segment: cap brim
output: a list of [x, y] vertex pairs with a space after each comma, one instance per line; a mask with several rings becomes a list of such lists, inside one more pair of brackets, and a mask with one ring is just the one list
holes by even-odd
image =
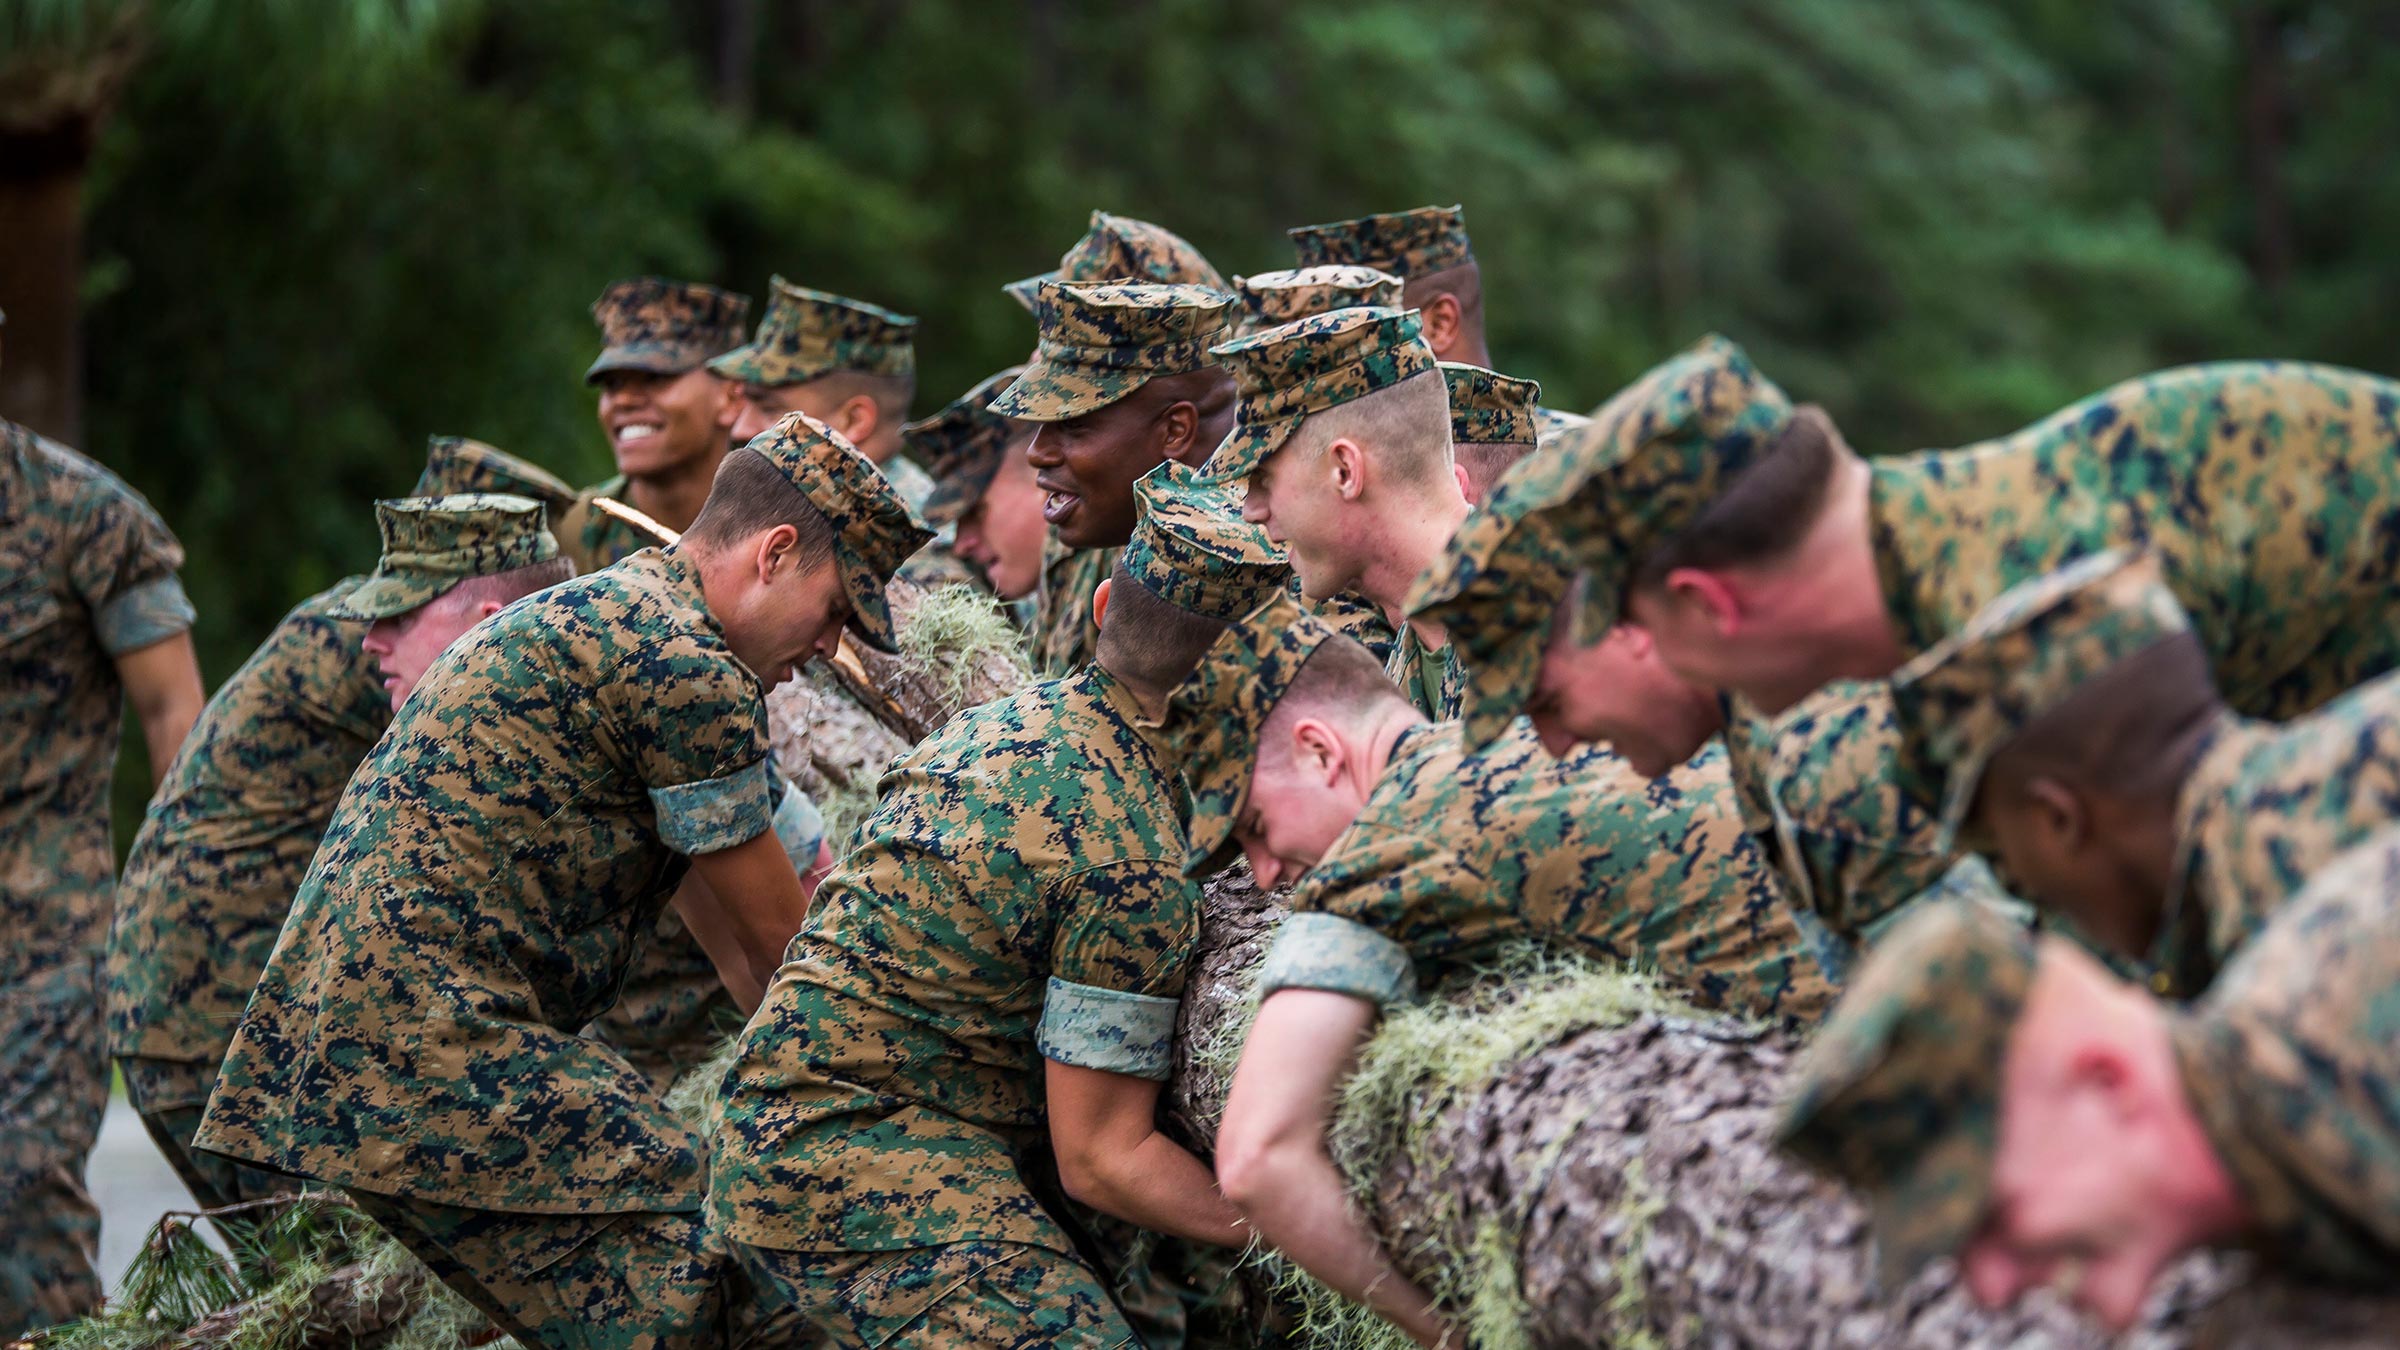
[[1044, 283], [1056, 280], [1059, 274], [1055, 270], [1003, 284], [1002, 290], [1029, 313], [1036, 313], [1039, 287]]
[[860, 639], [879, 651], [888, 654], [897, 653], [896, 631], [885, 590], [872, 567], [837, 545], [837, 558], [845, 591], [854, 609], [848, 626]]
[[1287, 418], [1263, 425], [1239, 423], [1216, 448], [1198, 471], [1197, 481], [1205, 485], [1240, 483], [1250, 478], [1264, 461], [1278, 451], [1296, 430], [1302, 418]]
[[672, 354], [633, 347], [613, 347], [604, 350], [587, 371], [585, 378], [587, 384], [595, 383], [602, 375], [616, 371], [628, 370], [654, 374], [679, 375], [700, 367], [704, 362], [686, 360]]
[[327, 613], [336, 619], [371, 622], [397, 617], [436, 599], [457, 583], [460, 578], [441, 579], [406, 574], [380, 573], [373, 576], [327, 609]]
[[989, 411], [1017, 420], [1047, 424], [1064, 421], [1106, 408], [1138, 390], [1150, 377], [1138, 371], [1114, 371], [1103, 374], [1092, 369], [1061, 363], [1038, 354], [1025, 371], [988, 405]]

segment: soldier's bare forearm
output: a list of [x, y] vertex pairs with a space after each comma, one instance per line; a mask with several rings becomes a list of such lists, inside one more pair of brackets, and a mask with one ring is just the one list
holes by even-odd
[[114, 660], [129, 703], [142, 730], [151, 766], [151, 780], [154, 787], [163, 780], [174, 757], [205, 706], [205, 695], [193, 644], [187, 631], [120, 655]]
[[781, 962], [786, 947], [807, 915], [808, 896], [783, 847], [770, 830], [730, 848], [693, 856], [692, 871], [705, 885], [679, 892], [677, 902], [686, 922], [719, 967], [730, 991], [753, 1009]]
[[1226, 1247], [1246, 1246], [1250, 1236], [1237, 1211], [1221, 1194], [1209, 1169], [1196, 1157], [1156, 1130], [1156, 1104], [1161, 1085], [1155, 1081], [1045, 1060], [1050, 1135], [1063, 1187], [1078, 1202], [1155, 1231]]

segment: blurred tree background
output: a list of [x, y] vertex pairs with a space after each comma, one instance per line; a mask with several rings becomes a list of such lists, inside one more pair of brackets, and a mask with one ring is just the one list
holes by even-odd
[[430, 432], [477, 435], [589, 482], [609, 468], [580, 372], [596, 344], [585, 307], [611, 278], [652, 271], [763, 292], [770, 272], [921, 315], [921, 412], [1027, 350], [1032, 328], [998, 284], [1049, 266], [1099, 205], [1187, 234], [1229, 275], [1290, 265], [1285, 226], [1436, 202], [1467, 205], [1498, 363], [1542, 380], [1552, 406], [1586, 408], [1671, 349], [1712, 328], [1739, 339], [1794, 394], [1827, 404], [1870, 452], [1996, 435], [2120, 378], [2189, 359], [2278, 354], [2391, 370], [2400, 329], [2400, 176], [2383, 166], [2400, 133], [2400, 8], [2373, 0], [1521, 0], [1507, 7], [1387, 0], [0, 0], [0, 305], [11, 311], [0, 411], [56, 425], [150, 496], [186, 541], [205, 671], [221, 679], [291, 601], [374, 559], [370, 498], [406, 489]]

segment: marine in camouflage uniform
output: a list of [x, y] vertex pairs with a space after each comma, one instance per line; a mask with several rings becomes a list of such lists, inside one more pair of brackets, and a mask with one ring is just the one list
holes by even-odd
[[[236, 1026], [344, 787], [390, 721], [390, 701], [373, 658], [360, 650], [366, 626], [347, 606], [367, 576], [349, 576], [297, 605], [214, 694], [150, 806], [125, 862], [107, 948], [108, 1045], [146, 1128], [202, 1208], [218, 1208], [294, 1188], [289, 1179], [191, 1150], [190, 1144]], [[412, 496], [424, 499], [458, 493], [510, 493], [554, 504], [572, 500], [573, 490], [543, 470], [480, 442], [436, 436]]]
[[[1458, 723], [1415, 724], [1399, 733], [1358, 816], [1301, 879], [1261, 975], [1261, 995], [1283, 988], [1321, 989], [1392, 1006], [1490, 960], [1521, 938], [1570, 946], [1621, 965], [1649, 969], [1695, 1004], [1751, 1016], [1812, 1021], [1832, 990], [1782, 902], [1773, 874], [1732, 811], [1721, 762], [1711, 754], [1656, 782], [1645, 781], [1609, 750], [1591, 749], [1553, 760], [1522, 723], [1478, 755], [1467, 752]], [[1281, 596], [1228, 632], [1176, 696], [1180, 748], [1194, 796], [1189, 862], [1197, 870], [1226, 859], [1258, 760], [1260, 732], [1311, 656], [1337, 635]]]
[[[1211, 353], [1233, 372], [1241, 397], [1237, 427], [1210, 459], [1205, 474], [1213, 482], [1243, 484], [1283, 448], [1308, 418], [1382, 392], [1413, 378], [1434, 375], [1436, 364], [1414, 314], [1370, 306], [1351, 306], [1297, 319], [1214, 348]], [[1370, 629], [1366, 641], [1421, 710], [1436, 718], [1455, 716], [1455, 682], [1446, 653], [1426, 647], [1421, 636], [1402, 626], [1385, 647], [1370, 640], [1382, 635]], [[1355, 587], [1317, 602], [1302, 601], [1348, 633], [1357, 626], [1348, 613], [1354, 602], [1375, 603]], [[1467, 510], [1463, 496], [1449, 483], [1422, 488], [1433, 499], [1426, 509]], [[1413, 512], [1423, 503], [1396, 495], [1419, 489], [1394, 478], [1394, 502]]]
[[1331, 264], [1314, 267], [1281, 270], [1234, 278], [1232, 288], [1242, 305], [1236, 333], [1245, 337], [1299, 319], [1343, 309], [1363, 307], [1401, 308], [1402, 280], [1396, 276], [1367, 266]]
[[[613, 283], [591, 307], [604, 348], [584, 377], [592, 385], [610, 371], [629, 370], [669, 376], [689, 372], [742, 345], [750, 297], [707, 285], [646, 277]], [[586, 489], [553, 521], [560, 546], [581, 574], [597, 571], [656, 543], [643, 531], [594, 507], [594, 499], [605, 497], [631, 506], [629, 477], [622, 473]], [[661, 519], [659, 523], [678, 531], [690, 522]]]
[[[2400, 1257], [2400, 1137], [2390, 1105], [2400, 1073], [2394, 991], [2400, 989], [2400, 945], [2388, 940], [2400, 920], [2400, 835], [2387, 831], [2323, 867], [2232, 963], [2205, 1000], [2183, 1009], [2158, 1007], [2182, 1088], [2172, 1099], [2205, 1137], [2246, 1216], [2239, 1231], [2217, 1234], [2298, 1275], [2381, 1286]], [[1974, 902], [1945, 902], [1913, 914], [1873, 956], [1797, 1066], [1779, 1131], [1787, 1150], [1864, 1192], [1873, 1220], [1887, 1288], [1897, 1289], [1920, 1265], [1961, 1249], [1986, 1221], [2003, 1104], [2003, 1062], [2038, 969], [2059, 955], [2038, 947], [2019, 925]]]
[[[1064, 1196], [1056, 1185], [1044, 1109], [1045, 1060], [1162, 1082], [1169, 1075], [1176, 1011], [1199, 922], [1200, 890], [1182, 874], [1186, 801], [1166, 736], [1124, 681], [1099, 663], [961, 714], [894, 766], [879, 786], [879, 803], [816, 902], [745, 1038], [714, 1145], [711, 1214], [743, 1259], [842, 1345], [1107, 1345], [1180, 1343], [1180, 1329], [1143, 1248], [1101, 1235], [1130, 1228]], [[1200, 615], [1236, 615], [1285, 583], [1286, 569], [1269, 545], [1178, 465], [1164, 464], [1140, 481], [1144, 511], [1122, 559], [1125, 576], [1163, 600]]]
[[[1035, 553], [1035, 539], [1044, 551], [1056, 542], [1039, 518], [1039, 501], [1022, 458], [1033, 433], [1032, 425], [992, 412], [987, 405], [1023, 371], [1023, 366], [1012, 366], [985, 378], [930, 416], [905, 425], [902, 435], [910, 453], [924, 462], [933, 485], [920, 512], [926, 521], [943, 533], [977, 585], [1002, 597], [1001, 602], [1030, 639], [1046, 553]], [[992, 494], [993, 483], [1009, 470], [1009, 456], [1018, 457], [1016, 490]]]
[[[1408, 610], [1444, 625], [1465, 678], [1461, 714], [1469, 746], [1498, 738], [1532, 698], [1557, 608], [1589, 566], [1587, 539], [1614, 508], [1585, 485], [1653, 440], [1679, 446], [1764, 443], [1789, 416], [1789, 404], [1730, 343], [1712, 337], [1653, 371], [1599, 410], [1590, 426], [1542, 447], [1502, 475], [1409, 595]], [[1725, 762], [1740, 820], [1771, 861], [1797, 918], [1837, 974], [1862, 942], [1909, 901], [1941, 882], [1984, 893], [1998, 889], [1980, 863], [1959, 863], [1939, 841], [1935, 816], [1903, 791], [1898, 762], [1900, 734], [1887, 684], [1832, 686], [1793, 709], [1779, 724], [1737, 698], [1721, 698]], [[1598, 630], [1586, 616], [1575, 638], [1586, 641]]]
[[[2318, 869], [2400, 818], [2400, 674], [2381, 676], [2288, 723], [2250, 719], [2217, 704], [2189, 758], [2166, 776], [2173, 793], [2159, 802], [2163, 826], [2171, 823], [2172, 861], [2165, 889], [2154, 896], [2159, 935], [2145, 962], [2155, 991], [2187, 999], [2207, 989], [2226, 963]], [[1916, 778], [1948, 784], [1941, 818], [1946, 841], [1955, 841], [1971, 820], [1987, 768], [2028, 725], [2073, 715], [2061, 705], [2162, 643], [2197, 640], [2155, 554], [2109, 550], [2012, 589], [1896, 675], [1893, 682]]]
[[1081, 284], [1116, 281], [1195, 285], [1226, 291], [1225, 279], [1196, 248], [1174, 233], [1152, 223], [1095, 209], [1091, 214], [1086, 233], [1065, 251], [1055, 269], [1006, 284], [1002, 290], [1038, 320], [1040, 290], [1044, 283]]
[[[682, 548], [646, 551], [509, 607], [471, 630], [435, 662], [344, 793], [236, 1035], [195, 1144], [213, 1153], [338, 1186], [505, 1330], [530, 1344], [695, 1344], [762, 1312], [726, 1290], [727, 1260], [702, 1223], [705, 1147], [625, 1060], [575, 1031], [604, 1012], [694, 857], [745, 845], [771, 829], [763, 690], [710, 611], [696, 560]], [[806, 418], [792, 416], [741, 453], [763, 455], [833, 529], [832, 560], [861, 638], [887, 648], [893, 639], [883, 586], [926, 536], [869, 462]], [[532, 509], [431, 557], [537, 557], [549, 541]], [[416, 603], [428, 582], [413, 569], [379, 573], [349, 604], [380, 609]]]
[[[1369, 267], [1401, 278], [1404, 287], [1399, 307], [1428, 310], [1442, 297], [1453, 297], [1457, 319], [1435, 349], [1438, 359], [1492, 367], [1485, 327], [1479, 266], [1463, 218], [1463, 205], [1446, 207], [1428, 206], [1287, 230], [1302, 270], [1340, 265]], [[1547, 441], [1588, 421], [1582, 415], [1536, 406], [1534, 412], [1540, 439]]]
[[[1128, 397], [1153, 378], [1182, 375], [1210, 367], [1209, 345], [1229, 330], [1235, 298], [1215, 286], [1143, 282], [1069, 284], [1039, 278], [1036, 316], [1040, 337], [1035, 355], [1022, 374], [989, 404], [992, 412], [1019, 420], [1051, 425], [1094, 413]], [[1051, 677], [1077, 670], [1092, 658], [1098, 636], [1091, 605], [1093, 591], [1113, 570], [1117, 546], [1070, 550], [1055, 540], [1038, 595], [1033, 654], [1036, 671]]]
[[96, 462], [0, 418], [0, 738], [0, 913], [12, 936], [0, 961], [0, 1101], [0, 1233], [0, 1338], [67, 1319], [95, 1307], [102, 1291], [94, 1266], [100, 1217], [83, 1184], [84, 1164], [101, 1125], [109, 1084], [98, 979], [113, 880], [109, 798], [124, 711], [116, 659], [188, 632], [195, 614], [176, 576], [184, 551], [142, 496]]

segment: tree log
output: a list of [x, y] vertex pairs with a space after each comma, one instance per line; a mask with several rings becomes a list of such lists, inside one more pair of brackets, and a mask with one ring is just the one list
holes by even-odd
[[[1789, 1161], [1770, 1144], [1774, 1112], [1797, 1040], [1730, 1020], [1641, 1014], [1619, 1025], [1580, 1028], [1509, 1064], [1486, 1082], [1452, 1085], [1445, 1106], [1401, 1120], [1344, 1123], [1408, 1140], [1382, 1151], [1382, 1171], [1355, 1196], [1402, 1270], [1431, 1289], [1462, 1290], [1517, 1329], [1476, 1344], [1798, 1347], [2101, 1345], [2107, 1340], [2046, 1294], [1999, 1313], [1978, 1309], [1946, 1262], [1890, 1294], [1877, 1288], [1866, 1212], [1844, 1190]], [[2199, 1255], [2170, 1273], [2141, 1327], [2119, 1343], [2149, 1350], [2191, 1346], [2220, 1350], [2391, 1345], [2400, 1300], [2336, 1293], [2254, 1273], [2244, 1258]], [[1236, 875], [1210, 883], [1198, 959], [1186, 991], [1178, 1069], [1164, 1108], [1171, 1127], [1204, 1151], [1212, 1140], [1227, 1083], [1222, 1038], [1248, 1016], [1249, 976], [1282, 916], [1281, 904]], [[1516, 1288], [1474, 1288], [1475, 1271], [1514, 1270]]]
[[[299, 1337], [281, 1342], [287, 1350], [370, 1350], [406, 1323], [435, 1287], [422, 1267], [397, 1276], [374, 1276], [365, 1263], [355, 1263], [333, 1270], [311, 1288], [299, 1313], [288, 1315], [305, 1325]], [[238, 1303], [203, 1318], [177, 1334], [170, 1344], [176, 1350], [220, 1350], [243, 1340], [244, 1325], [260, 1315], [256, 1303]]]

